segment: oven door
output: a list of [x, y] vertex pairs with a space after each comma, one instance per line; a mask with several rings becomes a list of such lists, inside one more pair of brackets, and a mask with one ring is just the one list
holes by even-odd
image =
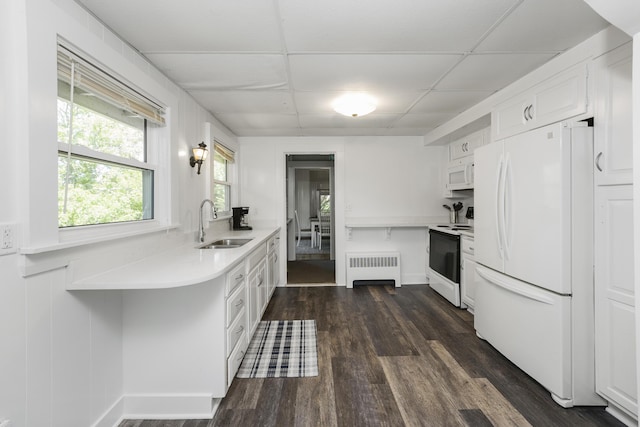
[[460, 236], [438, 231], [439, 230], [429, 229], [429, 267], [433, 270], [454, 283], [459, 284], [460, 278]]

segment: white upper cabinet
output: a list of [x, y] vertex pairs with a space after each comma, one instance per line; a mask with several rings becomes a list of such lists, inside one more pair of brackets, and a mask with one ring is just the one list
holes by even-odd
[[492, 113], [492, 132], [493, 140], [499, 140], [526, 131], [582, 114], [587, 112], [588, 105], [587, 88], [588, 64], [581, 64], [539, 84], [522, 94], [513, 98], [498, 106]]
[[488, 135], [485, 136], [485, 130], [480, 130], [456, 141], [452, 142], [449, 146], [449, 162], [453, 161], [473, 155], [473, 151], [484, 144], [488, 143]]
[[632, 183], [633, 163], [632, 140], [632, 47], [630, 43], [598, 58], [595, 62], [596, 97], [597, 103], [595, 110], [595, 179], [596, 185], [605, 185], [628, 184]]

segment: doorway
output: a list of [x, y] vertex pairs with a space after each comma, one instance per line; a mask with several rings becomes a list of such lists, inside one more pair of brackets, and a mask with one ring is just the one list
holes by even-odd
[[287, 285], [322, 284], [335, 284], [335, 240], [334, 189], [334, 159], [332, 154], [287, 154], [286, 158], [287, 212], [288, 221], [287, 232]]

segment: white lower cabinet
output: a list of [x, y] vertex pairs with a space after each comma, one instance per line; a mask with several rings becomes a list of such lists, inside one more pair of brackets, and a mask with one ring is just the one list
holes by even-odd
[[476, 262], [474, 254], [474, 238], [469, 236], [462, 236], [461, 241], [461, 276], [460, 274], [461, 295], [462, 303], [467, 306], [468, 310], [473, 313], [475, 305], [476, 276]]
[[596, 382], [597, 392], [609, 401], [609, 409], [632, 419], [637, 419], [636, 350], [634, 271], [633, 235], [630, 231], [633, 221], [633, 203], [632, 184], [627, 185], [596, 186], [595, 268]]
[[275, 236], [269, 240], [268, 245], [268, 294], [269, 298], [270, 298], [278, 285], [280, 280], [279, 253], [279, 237]]
[[249, 310], [247, 312], [247, 324], [249, 331], [249, 337], [252, 336], [262, 316], [265, 302], [267, 298], [266, 289], [267, 285], [266, 270], [266, 257], [267, 253], [266, 244], [261, 246], [252, 252], [247, 259], [248, 285]]

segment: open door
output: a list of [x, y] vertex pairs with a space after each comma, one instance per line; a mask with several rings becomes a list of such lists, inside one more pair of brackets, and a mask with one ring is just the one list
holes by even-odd
[[334, 200], [333, 155], [287, 155], [287, 210], [289, 221], [287, 229], [287, 285], [314, 284], [335, 284], [335, 253]]

